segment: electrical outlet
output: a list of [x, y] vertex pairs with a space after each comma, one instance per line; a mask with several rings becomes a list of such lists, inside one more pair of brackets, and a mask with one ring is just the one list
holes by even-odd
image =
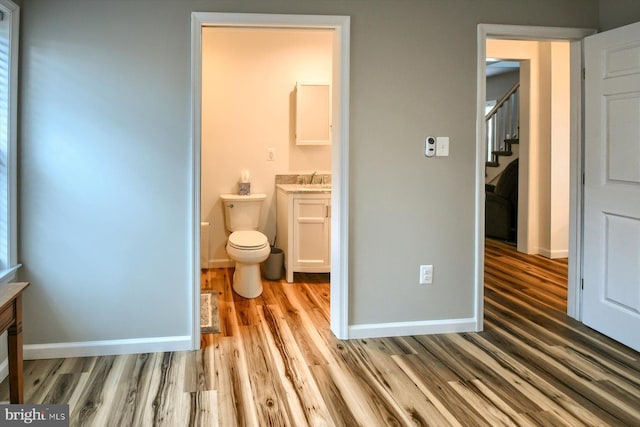
[[420, 274], [419, 283], [422, 285], [428, 284], [432, 284], [433, 282], [433, 266], [431, 265], [421, 265], [420, 268]]
[[267, 151], [267, 161], [275, 161], [275, 148], [268, 148]]

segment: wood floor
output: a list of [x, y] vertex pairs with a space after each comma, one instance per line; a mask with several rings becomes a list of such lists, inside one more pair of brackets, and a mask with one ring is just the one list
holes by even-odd
[[[518, 254], [508, 245], [488, 240], [486, 247], [485, 332], [477, 333], [340, 341], [329, 332], [329, 288], [326, 275], [297, 275], [299, 283], [265, 282], [262, 297], [248, 301], [233, 294], [230, 285], [232, 270], [210, 270], [202, 274], [202, 287], [219, 291], [222, 333], [203, 335], [201, 351], [32, 361], [25, 362], [25, 398], [30, 403], [70, 403], [71, 426], [233, 426], [237, 425], [256, 426], [394, 426], [415, 425], [492, 426], [507, 425], [576, 426], [585, 425], [640, 426], [640, 354], [606, 338], [565, 316], [567, 263]], [[6, 380], [0, 387], [0, 400], [9, 400]]]

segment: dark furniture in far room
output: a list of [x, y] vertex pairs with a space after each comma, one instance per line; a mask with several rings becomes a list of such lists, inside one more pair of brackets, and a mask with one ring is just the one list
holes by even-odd
[[486, 193], [485, 214], [485, 236], [516, 242], [517, 230], [518, 194], [518, 159], [515, 159], [505, 168], [500, 177], [496, 186], [491, 192], [491, 186], [485, 186]]

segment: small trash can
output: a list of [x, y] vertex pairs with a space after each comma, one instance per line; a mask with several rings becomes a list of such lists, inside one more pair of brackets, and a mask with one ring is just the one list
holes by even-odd
[[282, 275], [284, 256], [283, 250], [275, 247], [271, 247], [271, 252], [268, 258], [264, 263], [264, 275], [266, 279], [271, 280], [281, 280]]

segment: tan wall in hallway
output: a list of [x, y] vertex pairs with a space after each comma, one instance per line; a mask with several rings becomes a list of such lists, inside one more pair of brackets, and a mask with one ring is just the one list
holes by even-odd
[[550, 192], [551, 208], [549, 230], [550, 237], [547, 256], [554, 258], [567, 257], [569, 246], [569, 226], [570, 176], [569, 172], [570, 158], [570, 44], [566, 42], [551, 42], [552, 87], [551, 124], [551, 180]]

